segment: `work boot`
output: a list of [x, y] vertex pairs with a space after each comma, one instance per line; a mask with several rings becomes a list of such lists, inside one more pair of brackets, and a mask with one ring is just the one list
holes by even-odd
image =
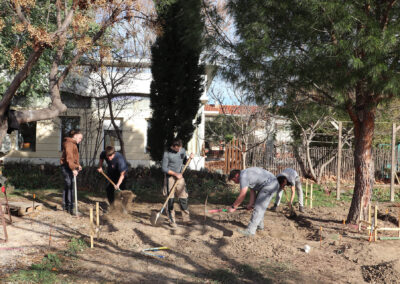
[[263, 231], [264, 229], [264, 227], [257, 227], [257, 231]]
[[74, 206], [72, 205], [67, 205], [66, 210], [69, 214], [73, 215], [74, 211]]
[[177, 227], [175, 216], [175, 212], [174, 210], [168, 211], [167, 209], [168, 222], [169, 220], [169, 225], [171, 228], [175, 228]]
[[274, 212], [277, 212], [277, 206], [276, 203], [273, 207], [272, 206], [270, 210]]
[[247, 229], [244, 230], [238, 229], [238, 232], [244, 236], [249, 237], [254, 237], [254, 234], [250, 233]]
[[68, 210], [67, 210], [69, 214], [73, 216], [78, 217], [82, 216], [82, 214], [78, 212], [75, 212], [75, 207], [73, 203], [72, 205], [68, 207]]
[[185, 225], [192, 225], [192, 223], [190, 219], [190, 214], [188, 210], [183, 210], [181, 211], [182, 213], [182, 220]]
[[304, 213], [304, 207], [303, 206], [299, 206], [299, 212]]
[[83, 216], [82, 213], [79, 212], [79, 211], [75, 213], [75, 210], [73, 210], [73, 213], [71, 213], [72, 216], [77, 217], [82, 217]]

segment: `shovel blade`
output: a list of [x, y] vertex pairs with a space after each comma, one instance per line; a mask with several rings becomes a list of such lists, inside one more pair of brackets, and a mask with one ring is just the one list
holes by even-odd
[[153, 210], [152, 209], [151, 216], [150, 220], [152, 225], [155, 226], [159, 226], [161, 223], [159, 216], [160, 218], [160, 212]]

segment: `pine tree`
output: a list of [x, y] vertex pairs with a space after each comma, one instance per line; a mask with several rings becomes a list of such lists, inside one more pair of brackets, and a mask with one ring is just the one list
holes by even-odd
[[158, 9], [158, 19], [161, 30], [152, 48], [152, 63], [151, 70], [153, 78], [150, 89], [150, 105], [153, 112], [148, 133], [148, 143], [153, 161], [161, 161], [164, 149], [176, 138], [182, 139], [184, 145], [188, 144], [199, 121], [193, 122], [200, 107], [200, 98], [203, 92], [203, 67], [199, 64], [200, 56], [203, 47], [202, 36], [204, 24], [200, 12], [200, 0], [177, 0], [171, 4]]
[[400, 69], [399, 52], [400, 40], [398, 33], [400, 26], [400, 3], [393, 1], [361, 1], [277, 0], [260, 1], [244, 0], [230, 0], [230, 10], [235, 20], [239, 41], [236, 47], [238, 61], [237, 68], [232, 74], [241, 74], [239, 78], [246, 78], [243, 84], [255, 90], [261, 100], [273, 100], [283, 106], [290, 98], [306, 97], [322, 106], [324, 105], [346, 111], [354, 126], [355, 144], [354, 156], [355, 164], [355, 184], [353, 197], [347, 220], [353, 223], [357, 222], [362, 207], [367, 206], [371, 200], [374, 181], [374, 168], [372, 156], [372, 144], [375, 126], [375, 118], [379, 104], [390, 101], [396, 96], [400, 96]]

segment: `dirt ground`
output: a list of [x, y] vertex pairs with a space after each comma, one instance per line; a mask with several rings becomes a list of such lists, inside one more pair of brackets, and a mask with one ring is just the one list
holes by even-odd
[[[95, 241], [93, 249], [88, 248], [81, 252], [76, 259], [65, 262], [57, 275], [68, 282], [79, 283], [260, 283], [398, 283], [400, 277], [399, 240], [368, 242], [367, 232], [359, 233], [355, 227], [343, 224], [349, 205], [344, 203], [340, 206], [333, 208], [307, 208], [306, 212], [291, 220], [282, 207], [279, 212], [267, 211], [265, 217], [265, 230], [257, 233], [255, 237], [250, 238], [244, 237], [237, 233], [237, 229], [246, 227], [251, 213], [246, 211], [238, 211], [232, 214], [220, 213], [204, 216], [204, 205], [191, 205], [193, 226], [179, 225], [177, 229], [168, 228], [165, 216], [161, 216], [161, 226], [155, 227], [150, 224], [151, 210], [160, 210], [161, 204], [133, 203], [127, 214], [101, 214], [99, 237]], [[93, 198], [78, 203], [83, 216], [79, 218], [73, 217], [59, 209], [61, 196], [53, 193], [45, 197], [43, 210], [23, 217], [13, 217], [14, 223], [7, 226], [9, 242], [0, 244], [0, 282], [19, 269], [26, 269], [33, 263], [39, 262], [48, 251], [64, 250], [72, 237], [85, 239], [89, 243], [89, 207], [99, 200], [104, 207], [104, 200]], [[392, 204], [380, 204], [379, 226], [396, 227], [398, 223], [398, 208]], [[152, 252], [163, 257], [145, 255], [142, 250], [147, 248], [167, 246], [168, 250]], [[222, 205], [208, 205], [206, 209], [223, 208]], [[312, 249], [307, 254], [303, 249], [306, 244]], [[379, 233], [380, 236], [396, 236], [392, 233]], [[4, 237], [0, 228], [0, 238]], [[19, 197], [12, 200], [23, 200]]]

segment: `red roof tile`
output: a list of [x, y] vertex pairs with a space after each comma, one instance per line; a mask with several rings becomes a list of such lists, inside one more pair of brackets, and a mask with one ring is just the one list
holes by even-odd
[[205, 111], [213, 112], [217, 112], [220, 114], [234, 115], [235, 114], [239, 115], [242, 114], [248, 114], [257, 112], [260, 108], [257, 106], [252, 106], [232, 105], [213, 105], [208, 104], [206, 105], [205, 106]]

